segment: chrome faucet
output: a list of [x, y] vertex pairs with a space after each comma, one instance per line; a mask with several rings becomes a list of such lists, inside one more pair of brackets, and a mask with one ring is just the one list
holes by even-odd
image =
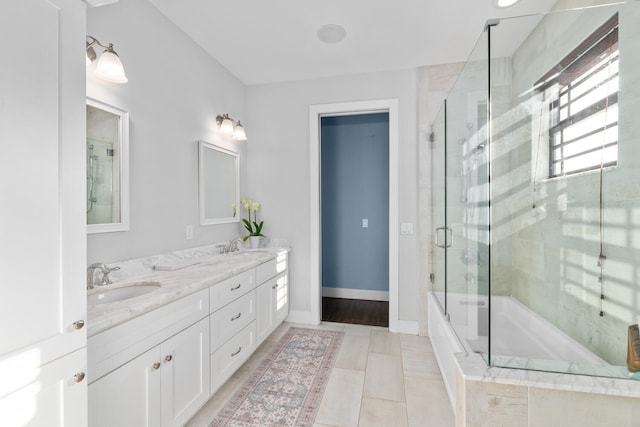
[[[112, 282], [109, 277], [109, 272], [120, 270], [120, 267], [109, 268], [106, 264], [102, 263], [95, 263], [88, 266], [87, 271], [87, 290], [90, 290], [94, 288], [94, 286], [103, 286], [111, 284]], [[99, 282], [95, 282], [95, 270], [100, 270], [102, 274], [102, 277]]]
[[228, 252], [233, 252], [240, 251], [243, 240], [242, 238], [238, 237], [229, 242], [228, 248]]
[[225, 254], [240, 251], [243, 240], [243, 239], [239, 237], [234, 239], [223, 244], [220, 244], [215, 247], [219, 248], [220, 254]]

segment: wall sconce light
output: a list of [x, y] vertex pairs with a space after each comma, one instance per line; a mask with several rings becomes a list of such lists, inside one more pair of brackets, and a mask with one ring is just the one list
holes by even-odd
[[107, 47], [101, 43], [95, 38], [87, 34], [86, 39], [86, 62], [87, 66], [96, 60], [97, 56], [93, 46], [94, 44], [105, 48], [97, 62], [95, 73], [98, 77], [104, 80], [115, 83], [124, 83], [129, 82], [124, 71], [123, 65], [119, 57], [113, 48], [113, 44], [109, 43]]
[[221, 131], [225, 134], [232, 137], [236, 141], [246, 141], [247, 139], [245, 131], [243, 126], [240, 121], [235, 122], [227, 113], [223, 115], [218, 115], [216, 118], [216, 122]]
[[519, 1], [520, 0], [494, 0], [494, 6], [498, 8], [504, 8], [509, 7], [513, 5]]

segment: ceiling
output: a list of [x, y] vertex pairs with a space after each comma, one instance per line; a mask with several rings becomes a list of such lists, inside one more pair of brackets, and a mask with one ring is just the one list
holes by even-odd
[[[500, 9], [493, 6], [493, 0], [237, 0], [231, 2], [218, 0], [150, 0], [159, 10], [246, 85], [251, 85], [398, 69], [414, 68], [419, 66], [465, 61], [489, 19], [548, 11], [557, 0], [523, 0], [511, 7]], [[342, 42], [334, 44], [323, 43], [316, 37], [317, 30], [324, 24], [338, 24], [346, 29], [348, 35]]]

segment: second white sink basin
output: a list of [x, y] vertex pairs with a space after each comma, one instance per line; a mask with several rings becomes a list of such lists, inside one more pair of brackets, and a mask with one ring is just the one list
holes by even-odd
[[149, 293], [160, 288], [161, 284], [158, 282], [142, 282], [116, 288], [102, 290], [96, 293], [90, 294], [87, 301], [89, 305], [92, 305], [108, 303], [120, 301]]
[[266, 254], [264, 253], [268, 253], [271, 251], [264, 249], [247, 249], [242, 251], [234, 252], [233, 252], [229, 255], [236, 255], [249, 256], [254, 254], [259, 255]]

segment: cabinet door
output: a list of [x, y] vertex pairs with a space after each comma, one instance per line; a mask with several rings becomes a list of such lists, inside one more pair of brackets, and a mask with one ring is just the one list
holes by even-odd
[[[14, 360], [12, 365], [19, 369], [9, 369], [0, 373], [0, 397], [0, 426], [6, 427], [39, 426], [50, 426], [81, 427], [87, 425], [87, 410], [85, 400], [87, 391], [86, 380], [83, 374], [86, 370], [86, 347], [71, 354], [42, 366], [29, 371], [18, 368], [25, 360]], [[23, 386], [7, 396], [3, 396], [4, 386], [19, 380]]]
[[161, 344], [162, 362], [162, 427], [181, 426], [209, 399], [210, 382], [209, 365], [209, 318], [207, 317]]
[[0, 288], [0, 354], [37, 349], [41, 365], [86, 345], [85, 329], [77, 330], [71, 327], [76, 320], [86, 320], [86, 218], [84, 197], [85, 177], [84, 167], [85, 113], [84, 19], [85, 9], [80, 0], [9, 0], [2, 3], [0, 17], [0, 40], [12, 40], [3, 47], [3, 65], [0, 69], [0, 193], [3, 197], [0, 212], [0, 269], [3, 275], [3, 284]]
[[288, 275], [286, 272], [276, 278], [275, 287], [273, 290], [273, 298], [274, 322], [273, 328], [275, 329], [288, 315], [289, 307], [288, 284]]
[[160, 346], [151, 349], [112, 372], [89, 385], [89, 427], [156, 427], [160, 425], [160, 391], [161, 379]]
[[275, 286], [275, 281], [267, 281], [267, 282], [259, 286], [256, 291], [256, 335], [257, 345], [260, 345], [272, 331], [275, 323], [274, 299], [272, 296], [274, 291], [271, 287]]
[[[66, 355], [78, 363], [78, 358], [69, 356], [86, 345], [86, 330], [78, 321], [86, 321], [86, 250], [84, 189], [85, 185], [85, 65], [85, 4], [79, 0], [3, 0], [0, 9], [0, 40], [4, 40], [0, 70], [0, 264], [2, 275], [0, 292], [0, 400], [10, 403], [14, 411], [30, 414], [30, 419], [38, 419], [45, 405], [35, 405], [33, 400], [16, 401], [17, 396], [28, 396], [27, 389], [44, 391], [39, 375], [49, 371], [52, 362]], [[86, 384], [84, 394], [76, 402], [78, 410], [86, 413]], [[86, 360], [80, 360], [75, 371], [85, 370]], [[61, 418], [52, 418], [46, 425], [56, 426]]]
[[285, 272], [266, 282], [257, 288], [257, 311], [256, 316], [257, 322], [257, 339], [258, 345], [262, 343], [288, 315], [289, 302], [288, 293], [288, 274]]

